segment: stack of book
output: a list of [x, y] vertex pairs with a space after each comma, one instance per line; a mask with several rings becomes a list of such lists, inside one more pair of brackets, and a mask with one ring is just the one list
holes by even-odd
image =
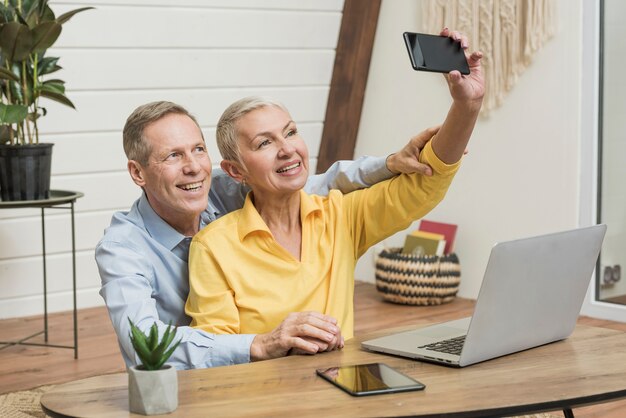
[[426, 220], [421, 220], [419, 229], [407, 235], [403, 249], [403, 253], [419, 256], [432, 255], [440, 256], [453, 252], [454, 243], [457, 227], [458, 225], [430, 221]]

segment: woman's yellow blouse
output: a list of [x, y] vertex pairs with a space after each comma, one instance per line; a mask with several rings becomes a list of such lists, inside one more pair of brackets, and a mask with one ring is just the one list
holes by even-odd
[[243, 208], [214, 221], [196, 235], [191, 243], [189, 264], [190, 292], [185, 308], [192, 321], [191, 325], [212, 333], [256, 334], [269, 332], [280, 324], [290, 312], [315, 311], [336, 317], [344, 338], [354, 337], [353, 310], [354, 270], [357, 259], [371, 246], [396, 232], [406, 229], [411, 222], [424, 216], [442, 200], [460, 164], [446, 165], [436, 157], [429, 142], [420, 155], [420, 160], [433, 168], [433, 175], [429, 177], [421, 175], [401, 175], [368, 188], [345, 195], [333, 190], [327, 198], [301, 192], [301, 207], [302, 237], [301, 260], [297, 260], [276, 242], [248, 196]]

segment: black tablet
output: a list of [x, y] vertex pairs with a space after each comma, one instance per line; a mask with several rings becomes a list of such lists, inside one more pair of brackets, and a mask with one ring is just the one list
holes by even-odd
[[342, 366], [316, 370], [317, 374], [326, 380], [332, 383], [351, 395], [358, 396], [421, 390], [425, 388], [425, 385], [383, 363], [372, 363], [350, 366]]
[[461, 47], [460, 42], [456, 42], [449, 37], [418, 33], [406, 32], [403, 35], [412, 65], [415, 70], [445, 73], [448, 73], [453, 70], [458, 70], [461, 74], [468, 75], [470, 71], [464, 51]]

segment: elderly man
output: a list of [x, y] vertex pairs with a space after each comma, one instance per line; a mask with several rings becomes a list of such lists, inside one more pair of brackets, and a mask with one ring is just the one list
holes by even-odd
[[[313, 353], [342, 347], [343, 340], [334, 318], [314, 312], [291, 313], [277, 328], [266, 334], [252, 335], [215, 335], [189, 327], [190, 318], [183, 312], [189, 289], [187, 261], [191, 237], [211, 221], [242, 206], [247, 190], [222, 172], [213, 173], [202, 132], [195, 118], [183, 107], [170, 102], [153, 102], [139, 107], [129, 116], [123, 131], [124, 150], [128, 159], [127, 167], [132, 180], [144, 191], [128, 212], [116, 212], [95, 252], [102, 283], [100, 294], [104, 298], [127, 367], [138, 363], [129, 336], [129, 318], [144, 332], [156, 321], [161, 334], [168, 323], [178, 326], [176, 338], [182, 340], [169, 361], [179, 369], [198, 368], [235, 364], [284, 356], [290, 351]], [[402, 151], [385, 158], [364, 157], [356, 162], [337, 162], [323, 175], [311, 177], [305, 188], [309, 193], [326, 194], [330, 188], [340, 188], [344, 193], [371, 185], [401, 172], [419, 172], [430, 176], [431, 168], [417, 163], [417, 157], [423, 145], [421, 139], [414, 138]]]

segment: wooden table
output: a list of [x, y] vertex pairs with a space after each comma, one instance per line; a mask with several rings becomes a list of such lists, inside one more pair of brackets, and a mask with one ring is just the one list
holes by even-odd
[[[179, 407], [170, 417], [285, 416], [312, 417], [340, 416], [345, 417], [387, 416], [452, 417], [495, 417], [564, 409], [626, 397], [626, 333], [607, 329], [579, 325], [572, 336], [565, 340], [461, 369], [450, 368], [360, 350], [359, 340], [393, 332], [389, 330], [349, 341], [342, 351], [310, 356], [296, 356], [249, 364], [179, 372]], [[117, 417], [136, 416], [128, 412], [127, 373], [120, 373], [89, 378], [59, 385], [44, 395], [41, 402], [45, 412], [54, 417]], [[315, 369], [344, 364], [355, 364], [381, 361], [414, 377], [426, 385], [425, 391], [380, 395], [357, 398], [346, 394], [315, 375]]]

